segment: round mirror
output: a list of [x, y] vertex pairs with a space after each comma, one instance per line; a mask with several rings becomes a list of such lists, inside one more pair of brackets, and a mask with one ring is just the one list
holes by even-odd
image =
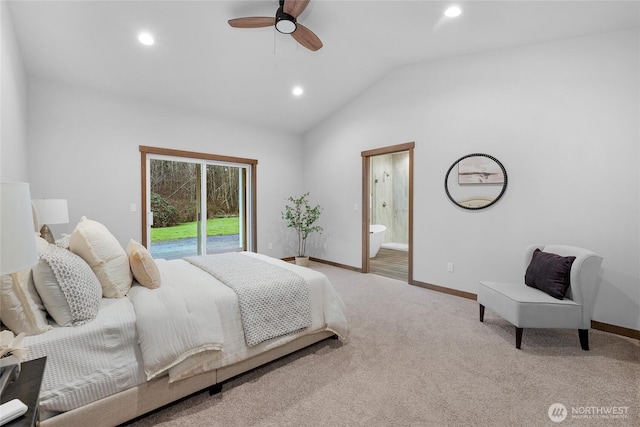
[[444, 183], [446, 194], [453, 203], [462, 208], [474, 210], [486, 208], [497, 202], [505, 192], [507, 185], [507, 173], [502, 163], [490, 155], [478, 153], [474, 153], [462, 157], [452, 164], [446, 174]]

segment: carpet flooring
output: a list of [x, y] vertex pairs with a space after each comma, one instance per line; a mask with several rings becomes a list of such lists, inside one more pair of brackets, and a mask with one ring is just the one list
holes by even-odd
[[327, 275], [345, 301], [350, 330], [348, 341], [326, 340], [226, 382], [221, 393], [213, 396], [203, 392], [130, 423], [134, 427], [161, 426], [450, 426], [640, 426], [640, 343], [635, 340], [596, 330], [590, 330], [590, 352], [580, 349], [577, 330], [525, 330], [521, 350], [515, 349], [514, 327], [487, 309], [484, 324], [478, 321], [478, 304], [474, 301], [421, 288], [373, 274], [362, 274], [313, 262], [311, 266]]

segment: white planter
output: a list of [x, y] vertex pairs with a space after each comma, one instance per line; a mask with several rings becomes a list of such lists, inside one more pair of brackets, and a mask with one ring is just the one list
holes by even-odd
[[296, 265], [307, 267], [309, 266], [309, 256], [301, 257], [296, 256], [295, 259]]

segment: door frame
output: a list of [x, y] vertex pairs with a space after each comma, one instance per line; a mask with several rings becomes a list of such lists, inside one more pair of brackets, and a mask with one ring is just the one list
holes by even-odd
[[403, 152], [409, 152], [408, 203], [409, 207], [408, 212], [408, 283], [413, 284], [413, 175], [414, 153], [415, 142], [406, 143], [374, 149], [361, 152], [362, 162], [362, 273], [370, 273], [370, 263], [369, 252], [370, 234], [369, 229], [371, 217], [370, 195], [371, 191], [371, 158], [375, 156]]

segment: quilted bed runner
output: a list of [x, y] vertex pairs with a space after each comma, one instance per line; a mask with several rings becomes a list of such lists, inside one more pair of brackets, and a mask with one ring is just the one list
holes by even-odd
[[240, 311], [247, 346], [253, 346], [269, 339], [297, 332], [310, 326], [312, 322], [309, 287], [303, 277], [295, 273], [263, 261], [236, 253], [219, 254], [188, 257], [184, 259], [207, 272], [235, 291], [238, 298]]

